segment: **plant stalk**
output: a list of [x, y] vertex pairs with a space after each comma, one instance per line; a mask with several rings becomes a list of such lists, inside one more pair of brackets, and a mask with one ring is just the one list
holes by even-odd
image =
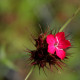
[[32, 67], [25, 79], [26, 80], [28, 79], [31, 74], [33, 70], [33, 67]]
[[60, 32], [64, 30], [67, 26], [73, 19], [77, 14], [80, 10], [80, 7], [79, 7], [70, 19], [63, 25], [59, 31]]

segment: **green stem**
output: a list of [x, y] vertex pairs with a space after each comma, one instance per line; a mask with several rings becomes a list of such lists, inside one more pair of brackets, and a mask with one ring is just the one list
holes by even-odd
[[33, 70], [33, 66], [30, 71], [26, 77], [25, 80], [27, 80], [32, 72]]
[[59, 31], [59, 32], [63, 31], [72, 20], [77, 14], [80, 10], [80, 8], [78, 8], [71, 18], [63, 25]]

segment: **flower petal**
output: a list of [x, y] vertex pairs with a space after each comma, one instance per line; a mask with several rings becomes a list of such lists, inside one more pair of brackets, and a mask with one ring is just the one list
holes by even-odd
[[62, 49], [56, 48], [56, 54], [62, 61], [65, 57], [65, 51]]
[[63, 32], [58, 32], [55, 36], [57, 42], [60, 42], [61, 40], [65, 40], [65, 33]]
[[48, 51], [49, 53], [54, 54], [55, 50], [55, 49], [54, 45], [48, 45]]
[[55, 40], [54, 35], [50, 34], [51, 35], [48, 35], [46, 40], [48, 44], [54, 44], [55, 42]]
[[58, 47], [58, 48], [62, 48], [65, 49], [71, 46], [71, 44], [69, 40], [62, 40], [64, 41], [60, 41]]

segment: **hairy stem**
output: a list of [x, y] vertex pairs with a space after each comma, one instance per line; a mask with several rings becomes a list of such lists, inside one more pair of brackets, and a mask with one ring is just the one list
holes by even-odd
[[64, 30], [67, 26], [73, 19], [77, 14], [80, 10], [80, 7], [79, 7], [70, 19], [63, 25], [59, 31], [60, 32]]
[[28, 79], [31, 74], [33, 70], [33, 67], [32, 67], [25, 79], [26, 80]]

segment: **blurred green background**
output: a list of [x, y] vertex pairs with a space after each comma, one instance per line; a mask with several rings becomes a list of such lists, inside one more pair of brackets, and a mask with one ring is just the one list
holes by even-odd
[[[49, 25], [51, 30], [53, 27], [57, 32], [61, 27], [75, 12], [79, 7], [80, 5], [80, 0], [0, 0], [0, 80], [24, 80], [31, 68], [30, 64], [28, 64], [27, 60], [29, 56], [25, 51], [27, 47], [28, 48], [32, 50], [36, 49], [32, 43], [32, 41], [34, 42], [31, 36], [32, 33], [36, 38], [37, 38], [40, 33], [39, 23], [42, 27], [42, 28], [44, 32]], [[43, 70], [40, 71], [40, 75], [37, 67], [36, 67], [33, 72], [30, 76], [28, 80], [80, 80], [80, 11], [64, 30], [66, 34], [72, 34], [68, 37], [70, 38], [73, 46], [74, 47], [67, 51], [71, 55], [67, 61], [64, 62], [68, 65], [64, 67], [63, 66], [63, 70], [59, 69], [61, 71], [57, 71], [54, 67], [52, 72], [49, 70], [45, 69], [45, 73], [44, 72]], [[45, 74], [46, 73], [46, 76]]]

